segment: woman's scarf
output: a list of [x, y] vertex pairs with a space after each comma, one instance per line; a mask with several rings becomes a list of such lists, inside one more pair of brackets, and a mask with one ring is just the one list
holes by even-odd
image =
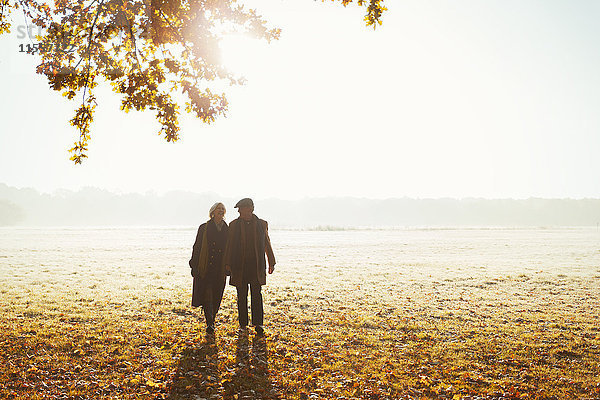
[[197, 269], [199, 274], [198, 277], [202, 279], [206, 275], [208, 264], [208, 241], [207, 237], [208, 225], [212, 220], [211, 218], [206, 224], [203, 234], [201, 245], [201, 250], [199, 258], [198, 267]]

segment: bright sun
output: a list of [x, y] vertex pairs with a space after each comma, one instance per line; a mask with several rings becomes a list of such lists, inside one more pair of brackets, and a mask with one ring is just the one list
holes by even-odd
[[243, 34], [231, 34], [223, 37], [220, 42], [221, 54], [223, 65], [233, 73], [245, 75], [252, 74], [254, 70], [259, 69], [265, 61], [265, 57], [269, 57], [268, 44], [256, 39]]
[[242, 73], [248, 70], [251, 65], [254, 64], [252, 60], [253, 50], [256, 45], [257, 40], [248, 37], [248, 36], [240, 34], [226, 36], [220, 41], [221, 54], [224, 66], [235, 73]]

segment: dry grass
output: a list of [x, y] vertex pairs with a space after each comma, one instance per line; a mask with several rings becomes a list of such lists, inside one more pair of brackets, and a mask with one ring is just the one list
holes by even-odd
[[600, 270], [598, 266], [597, 231], [445, 231], [324, 233], [272, 232], [280, 264], [264, 290], [267, 336], [237, 334], [234, 289], [228, 286], [214, 339], [205, 338], [203, 317], [189, 306], [191, 280], [186, 262], [195, 230], [90, 230], [7, 231], [0, 244], [0, 394], [1, 399], [368, 399], [600, 399]]
[[204, 337], [202, 319], [188, 305], [188, 291], [99, 291], [95, 297], [82, 297], [77, 291], [39, 291], [17, 286], [3, 292], [0, 319], [0, 397], [10, 399], [63, 398], [77, 399], [100, 398], [129, 399], [163, 398], [178, 399], [222, 398], [226, 399], [263, 398], [283, 399], [478, 398], [585, 399], [600, 398], [600, 332], [598, 303], [598, 278], [580, 279], [563, 277], [551, 280], [529, 276], [517, 276], [476, 283], [468, 280], [412, 284], [391, 295], [382, 288], [344, 287], [324, 294], [297, 286], [265, 286], [266, 313], [268, 321], [266, 338], [236, 333], [234, 291], [228, 287], [214, 340]]

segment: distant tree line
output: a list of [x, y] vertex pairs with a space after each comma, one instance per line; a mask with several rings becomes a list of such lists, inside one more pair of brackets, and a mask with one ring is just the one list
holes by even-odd
[[[289, 228], [316, 228], [322, 230], [368, 227], [439, 226], [596, 226], [600, 221], [600, 199], [545, 199], [533, 198], [521, 200], [509, 199], [422, 199], [400, 198], [381, 200], [354, 198], [334, 198], [330, 197], [298, 200], [256, 199], [256, 214], [268, 219], [272, 227]], [[196, 193], [175, 191], [160, 195], [151, 192], [143, 194], [136, 193], [120, 194], [94, 188], [86, 188], [79, 191], [58, 191], [51, 195], [40, 193], [32, 189], [18, 189], [0, 183], [0, 225], [106, 226], [133, 225], [195, 226], [208, 218], [207, 211], [214, 202], [223, 201], [228, 208], [226, 220], [231, 220], [238, 216], [233, 206], [238, 198], [227, 198], [214, 193]]]

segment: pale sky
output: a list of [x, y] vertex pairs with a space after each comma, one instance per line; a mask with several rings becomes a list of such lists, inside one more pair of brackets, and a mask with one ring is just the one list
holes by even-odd
[[81, 166], [72, 165], [67, 151], [78, 135], [68, 123], [78, 105], [49, 90], [44, 78], [34, 74], [35, 60], [18, 52], [18, 31], [0, 37], [0, 117], [0, 183], [50, 192], [60, 188], [74, 189], [89, 186], [124, 192], [183, 190], [218, 193], [227, 196], [290, 199], [327, 196], [352, 196], [372, 198], [405, 197], [564, 198], [600, 197], [600, 3], [596, 1], [531, 0], [463, 1], [388, 0], [383, 25], [374, 31], [364, 26], [362, 9], [308, 0], [245, 0], [283, 31], [280, 41], [270, 44], [235, 37], [223, 43], [225, 62], [248, 78], [246, 86], [229, 89], [230, 115], [209, 126], [183, 114], [181, 140], [173, 144], [160, 137], [153, 113], [119, 112], [120, 99], [107, 90], [100, 94], [87, 161]]

